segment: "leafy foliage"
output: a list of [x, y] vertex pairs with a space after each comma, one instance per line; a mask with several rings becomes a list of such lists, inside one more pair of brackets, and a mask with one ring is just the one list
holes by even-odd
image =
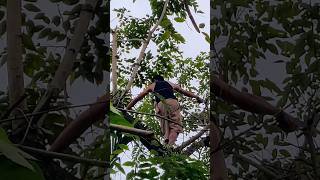
[[[251, 1], [227, 1], [213, 0], [210, 7], [214, 9], [211, 19], [211, 27], [212, 49], [216, 66], [213, 70], [216, 74], [221, 73], [226, 81], [239, 89], [246, 87], [252, 93], [263, 97], [271, 103], [289, 112], [304, 122], [310, 121], [311, 115], [319, 110], [319, 98], [317, 94], [319, 87], [319, 54], [316, 49], [319, 45], [319, 29], [315, 19], [316, 9], [319, 9], [319, 4], [309, 1]], [[232, 167], [230, 167], [230, 178], [252, 178], [256, 179], [265, 178], [266, 174], [259, 169], [251, 171], [247, 164], [231, 157], [233, 153], [238, 152], [261, 161], [264, 166], [268, 165], [272, 171], [281, 176], [287, 177], [304, 178], [299, 172], [298, 168], [312, 162], [310, 158], [303, 162], [296, 161], [310, 153], [301, 150], [301, 148], [311, 148], [307, 143], [307, 136], [302, 136], [295, 134], [284, 134], [276, 125], [275, 119], [270, 116], [259, 116], [245, 112], [232, 105], [216, 100], [215, 112], [218, 116], [220, 125], [226, 133], [224, 138], [226, 143], [249, 126], [257, 126], [261, 123], [261, 128], [252, 130], [235, 139], [225, 151], [227, 159], [232, 159]], [[318, 148], [310, 155], [318, 159]], [[309, 177], [317, 178], [317, 169]], [[318, 133], [313, 135], [315, 140], [319, 138]], [[241, 168], [240, 171], [234, 171], [233, 168]]]

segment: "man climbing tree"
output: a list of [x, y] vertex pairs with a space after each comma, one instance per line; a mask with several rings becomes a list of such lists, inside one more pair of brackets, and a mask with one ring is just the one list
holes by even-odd
[[187, 91], [183, 89], [178, 85], [165, 80], [161, 75], [157, 75], [152, 78], [152, 83], [128, 104], [127, 109], [130, 110], [136, 103], [144, 98], [147, 94], [151, 92], [155, 94], [155, 98], [154, 105], [156, 114], [167, 118], [173, 121], [166, 120], [159, 117], [161, 130], [164, 137], [164, 143], [170, 145], [174, 145], [180, 132], [181, 133], [183, 129], [182, 126], [182, 116], [181, 116], [179, 103], [175, 95], [174, 96], [174, 91], [181, 93], [189, 97], [196, 98], [198, 103], [203, 103], [204, 101], [203, 99], [191, 92]]

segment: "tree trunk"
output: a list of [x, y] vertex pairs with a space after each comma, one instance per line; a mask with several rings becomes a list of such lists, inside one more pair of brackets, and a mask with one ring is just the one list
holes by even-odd
[[113, 33], [112, 31], [113, 40], [112, 38], [112, 67], [111, 65], [112, 73], [112, 78], [111, 76], [112, 84], [112, 93], [114, 96], [117, 90], [117, 29], [115, 29]]
[[[42, 97], [37, 106], [34, 110], [33, 113], [40, 111], [43, 107], [47, 105], [47, 104], [51, 98], [56, 96], [64, 89], [66, 81], [71, 72], [78, 53], [81, 47], [91, 19], [98, 0], [86, 0], [81, 10], [77, 25], [76, 25], [74, 34], [71, 39], [70, 43], [67, 47], [62, 61], [59, 66], [52, 81], [48, 86], [48, 88], [44, 96]], [[32, 117], [31, 121], [34, 119]]]
[[[21, 22], [21, 0], [7, 0], [7, 38], [8, 50], [7, 61], [8, 79], [9, 101], [11, 107], [24, 95], [24, 85], [23, 66], [22, 57]], [[15, 110], [12, 111], [12, 114], [16, 115], [20, 113], [19, 111], [24, 110], [26, 106], [24, 99], [22, 102], [17, 105]], [[24, 121], [12, 121], [12, 129], [14, 130]], [[21, 110], [17, 110], [18, 107]]]
[[227, 180], [228, 177], [227, 172], [226, 164], [225, 163], [223, 150], [221, 149], [215, 152], [216, 149], [219, 148], [221, 137], [219, 128], [215, 125], [214, 121], [212, 119], [215, 117], [211, 117], [210, 120], [210, 135], [209, 133], [210, 141], [210, 180]]

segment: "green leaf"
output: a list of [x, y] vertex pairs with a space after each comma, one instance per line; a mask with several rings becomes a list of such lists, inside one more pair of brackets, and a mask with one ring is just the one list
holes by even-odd
[[210, 45], [211, 42], [210, 37], [207, 33], [203, 32], [201, 33], [204, 34], [206, 42], [207, 41]]
[[277, 156], [277, 149], [273, 149], [272, 154], [273, 159], [275, 159]]
[[185, 21], [185, 18], [179, 17], [177, 17], [173, 19], [175, 20], [175, 21], [180, 23]]
[[285, 157], [290, 157], [291, 155], [287, 150], [283, 149], [281, 149], [280, 151], [279, 149], [280, 154], [284, 156]]
[[80, 1], [78, 0], [63, 0], [63, 4], [64, 3], [68, 5], [74, 5], [78, 3]]
[[174, 39], [178, 42], [185, 43], [185, 40], [182, 35], [178, 33], [173, 33], [175, 34], [172, 34], [173, 39]]
[[39, 39], [45, 38], [47, 36], [51, 33], [51, 29], [50, 28], [46, 28], [42, 30], [39, 34]]
[[128, 146], [124, 144], [118, 144], [119, 147], [124, 150], [129, 150]]
[[31, 36], [23, 33], [22, 36], [22, 42], [25, 48], [32, 50], [36, 50], [36, 49], [33, 43], [32, 38]]
[[117, 167], [118, 171], [119, 169], [121, 173], [125, 174], [125, 172], [121, 165], [119, 163], [115, 163], [113, 164]]
[[278, 51], [276, 46], [272, 44], [267, 44], [267, 47], [270, 51], [271, 52], [274, 54], [278, 54]]
[[0, 21], [1, 21], [5, 14], [3, 11], [0, 11]]
[[52, 20], [52, 23], [57, 26], [59, 26], [61, 21], [60, 22], [60, 17], [58, 16], [54, 16]]
[[8, 138], [5, 132], [1, 127], [0, 129], [0, 153], [4, 155], [4, 156], [17, 164], [18, 164], [29, 169], [34, 171], [34, 169], [32, 165], [23, 157], [23, 154], [21, 150], [17, 148], [13, 145], [11, 143], [8, 139]]
[[116, 114], [121, 116], [120, 110], [119, 112], [116, 108], [115, 108], [111, 102], [110, 103], [110, 111]]
[[40, 12], [41, 11], [38, 7], [33, 4], [27, 3], [29, 4], [25, 4], [24, 7], [26, 9], [29, 11], [34, 12]]
[[136, 162], [128, 161], [124, 163], [123, 162], [123, 166], [128, 166], [132, 167], [136, 164], [134, 163]]
[[34, 170], [35, 168], [35, 171], [28, 169], [17, 164], [8, 159], [3, 156], [0, 156], [0, 175], [1, 179], [6, 180], [45, 180], [45, 179], [42, 172], [40, 168], [36, 163], [32, 162], [31, 163]]

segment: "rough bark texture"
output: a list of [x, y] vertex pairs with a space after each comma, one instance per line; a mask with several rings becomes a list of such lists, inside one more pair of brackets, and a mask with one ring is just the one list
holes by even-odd
[[[220, 131], [218, 127], [215, 125], [213, 120], [211, 118], [210, 123], [210, 136], [209, 134], [210, 140], [210, 180], [226, 180], [228, 179], [227, 170], [224, 158], [224, 154], [222, 149], [215, 151], [219, 146], [221, 139]], [[210, 117], [213, 118], [215, 117]]]
[[111, 76], [112, 84], [112, 94], [114, 95], [116, 93], [117, 89], [117, 29], [115, 29], [113, 33], [112, 31], [112, 38], [113, 36], [112, 43], [112, 67], [111, 65], [112, 73], [112, 78]]
[[[16, 103], [24, 94], [24, 82], [23, 69], [22, 54], [22, 50], [21, 19], [21, 0], [7, 0], [7, 43], [8, 47], [7, 60], [8, 81], [9, 99], [10, 106]], [[15, 129], [24, 121], [12, 121], [12, 128]], [[20, 104], [15, 107], [23, 110], [26, 106], [24, 99]], [[12, 114], [16, 115], [21, 113], [16, 109], [12, 111]]]

